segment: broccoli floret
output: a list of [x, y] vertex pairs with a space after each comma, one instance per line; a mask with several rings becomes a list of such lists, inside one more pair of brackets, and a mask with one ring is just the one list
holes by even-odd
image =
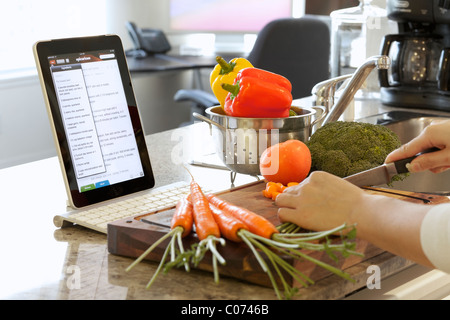
[[357, 173], [358, 173], [372, 167], [372, 163], [370, 161], [366, 160], [359, 160], [349, 165], [348, 170], [345, 174], [347, 175], [351, 175]]
[[410, 172], [406, 172], [408, 173], [403, 173], [395, 175], [391, 178], [391, 180], [388, 184], [389, 187], [393, 187], [393, 183], [397, 181], [402, 181], [407, 178], [410, 174]]
[[342, 150], [329, 150], [326, 154], [328, 161], [321, 161], [321, 170], [334, 173], [334, 174], [342, 177], [346, 175], [348, 171], [348, 168], [352, 165], [349, 159]]
[[328, 123], [317, 130], [311, 137], [307, 144], [311, 153], [313, 170], [321, 170], [343, 177], [369, 169], [382, 164], [389, 153], [400, 146], [401, 142], [396, 134], [385, 126], [366, 123], [337, 121]]

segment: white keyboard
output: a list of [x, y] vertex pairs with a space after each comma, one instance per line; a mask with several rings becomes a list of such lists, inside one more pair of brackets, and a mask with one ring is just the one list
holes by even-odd
[[[123, 219], [130, 217], [153, 212], [173, 207], [175, 206], [179, 199], [189, 193], [189, 183], [185, 182], [178, 182], [169, 185], [121, 198], [120, 200], [110, 201], [84, 209], [74, 210], [61, 215], [56, 215], [53, 221], [56, 227], [61, 227], [72, 224], [76, 224], [107, 234], [107, 223]], [[203, 189], [204, 194], [211, 191]]]

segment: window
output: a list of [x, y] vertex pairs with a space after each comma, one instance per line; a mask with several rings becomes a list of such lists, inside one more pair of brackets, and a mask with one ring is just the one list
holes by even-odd
[[35, 69], [35, 64], [32, 49], [33, 44], [39, 40], [93, 35], [106, 33], [106, 0], [79, 0], [75, 1], [65, 0], [15, 0], [2, 2], [2, 8], [0, 12], [0, 40], [2, 44], [0, 48], [0, 75], [10, 73]]

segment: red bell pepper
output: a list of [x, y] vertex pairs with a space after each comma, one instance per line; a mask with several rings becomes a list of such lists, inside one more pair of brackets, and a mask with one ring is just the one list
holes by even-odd
[[224, 110], [227, 115], [237, 117], [260, 118], [283, 118], [288, 117], [292, 102], [292, 93], [291, 95], [292, 86], [289, 80], [282, 76], [268, 71], [256, 68], [246, 68], [239, 71], [234, 81], [233, 85], [227, 84], [222, 84], [223, 88], [229, 92], [225, 100]]

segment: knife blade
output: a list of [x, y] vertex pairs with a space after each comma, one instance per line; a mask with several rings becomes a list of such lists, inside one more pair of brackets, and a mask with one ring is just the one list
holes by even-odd
[[360, 187], [367, 186], [376, 186], [390, 183], [395, 175], [409, 172], [407, 166], [412, 160], [425, 153], [435, 152], [441, 149], [435, 148], [430, 148], [416, 155], [390, 163], [384, 164], [377, 167], [360, 172], [349, 176], [344, 178], [344, 180], [348, 181], [355, 185]]

